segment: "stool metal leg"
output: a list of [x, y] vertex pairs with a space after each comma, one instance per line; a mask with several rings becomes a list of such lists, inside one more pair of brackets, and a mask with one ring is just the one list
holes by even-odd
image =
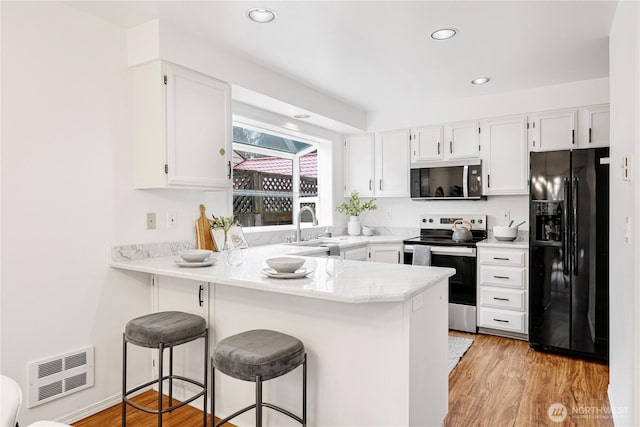
[[204, 383], [203, 406], [203, 427], [207, 427], [207, 413], [206, 408], [207, 408], [208, 374], [209, 353], [208, 332], [208, 328], [205, 333], [204, 340], [204, 378], [203, 385]]
[[215, 367], [213, 361], [213, 357], [211, 360], [211, 391], [210, 395], [211, 401], [210, 405], [211, 411], [211, 422], [210, 426], [215, 427], [216, 423], [215, 422]]
[[302, 411], [303, 409], [302, 420], [303, 420], [302, 425], [306, 427], [307, 419], [307, 356], [305, 352], [303, 363], [303, 406]]
[[169, 347], [169, 400], [169, 407], [173, 406], [173, 346]]
[[126, 407], [127, 405], [125, 401], [126, 395], [126, 390], [127, 356], [127, 342], [125, 334], [123, 332], [123, 346], [122, 369], [122, 401], [121, 416], [122, 418], [121, 423], [122, 427], [126, 427]]
[[260, 376], [258, 375], [256, 378], [256, 427], [262, 427], [262, 381]]
[[158, 365], [159, 363], [158, 372], [158, 427], [162, 427], [162, 418], [163, 412], [162, 414], [163, 390], [163, 356], [164, 346], [161, 342], [159, 346], [159, 350]]

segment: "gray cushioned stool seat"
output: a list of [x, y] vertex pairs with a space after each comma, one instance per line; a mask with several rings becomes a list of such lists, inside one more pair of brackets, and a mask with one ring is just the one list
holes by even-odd
[[192, 340], [202, 335], [206, 329], [206, 321], [202, 317], [187, 313], [175, 311], [166, 311], [146, 315], [133, 319], [127, 323], [125, 330], [125, 335], [128, 340], [137, 345], [145, 347], [158, 347], [161, 342], [166, 346], [172, 346], [181, 344]]
[[246, 381], [255, 381], [257, 374], [264, 381], [286, 374], [302, 364], [304, 360], [305, 352], [303, 343], [296, 338], [282, 333], [270, 330], [251, 330], [225, 338], [220, 341], [215, 348], [213, 359], [214, 366], [219, 370], [229, 376]]

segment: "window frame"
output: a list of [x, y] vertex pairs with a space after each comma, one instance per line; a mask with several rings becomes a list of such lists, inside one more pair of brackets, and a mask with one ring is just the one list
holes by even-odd
[[[297, 133], [288, 133], [286, 129], [266, 123], [257, 122], [253, 120], [236, 117], [232, 122], [232, 127], [240, 127], [254, 131], [288, 139], [293, 139], [311, 146], [296, 153], [290, 153], [273, 149], [239, 143], [232, 140], [232, 150], [251, 152], [264, 155], [275, 156], [292, 160], [292, 186], [293, 190], [292, 213], [292, 223], [288, 224], [245, 227], [244, 230], [248, 232], [257, 231], [267, 231], [288, 230], [297, 228], [298, 214], [302, 203], [315, 203], [315, 212], [319, 225], [330, 225], [331, 220], [324, 220], [320, 212], [320, 205], [321, 203], [319, 194], [313, 197], [301, 196], [300, 191], [300, 157], [315, 151], [319, 154], [319, 144], [325, 140], [304, 134]], [[301, 222], [300, 228], [312, 227], [312, 224], [308, 222]], [[320, 180], [320, 168], [318, 168], [318, 185]], [[232, 188], [231, 193], [231, 197], [233, 200], [234, 191]]]

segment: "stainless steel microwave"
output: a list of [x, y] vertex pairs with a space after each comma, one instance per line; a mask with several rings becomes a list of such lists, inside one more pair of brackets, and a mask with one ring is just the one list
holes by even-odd
[[439, 200], [443, 199], [456, 200], [476, 200], [485, 199], [486, 197], [482, 195], [482, 168], [480, 163], [475, 165], [446, 166], [430, 167], [412, 167], [410, 171], [410, 190], [411, 198], [415, 200]]

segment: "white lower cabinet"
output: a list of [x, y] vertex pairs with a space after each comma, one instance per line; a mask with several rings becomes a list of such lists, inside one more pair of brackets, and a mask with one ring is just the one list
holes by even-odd
[[[153, 280], [154, 296], [154, 311], [180, 311], [198, 315], [204, 318], [209, 326], [209, 291], [210, 283], [164, 276], [154, 276]], [[203, 377], [203, 365], [204, 339], [198, 339], [193, 341], [174, 347], [174, 373], [199, 380]], [[192, 391], [190, 384], [178, 381], [174, 385], [174, 391], [179, 399], [188, 396]], [[164, 358], [165, 372], [168, 372], [169, 351], [165, 350]], [[153, 364], [157, 367], [157, 351], [153, 351]]]
[[480, 332], [524, 339], [528, 339], [528, 249], [478, 246], [478, 300], [477, 321]]
[[364, 261], [368, 261], [368, 249], [366, 245], [362, 246], [342, 249], [341, 253], [343, 259], [347, 260]]
[[373, 262], [392, 263], [398, 264], [402, 263], [403, 247], [402, 243], [380, 243], [378, 244], [369, 244], [369, 260]]

